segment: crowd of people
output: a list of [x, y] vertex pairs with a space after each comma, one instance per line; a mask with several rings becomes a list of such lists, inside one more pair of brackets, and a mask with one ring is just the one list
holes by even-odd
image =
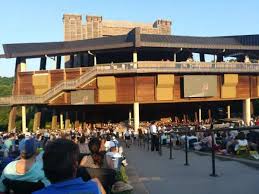
[[[232, 155], [241, 155], [246, 157], [250, 157], [254, 159], [259, 159], [259, 129], [247, 130], [234, 130], [235, 124], [233, 123], [224, 123], [220, 125], [227, 130], [215, 130], [212, 137], [211, 129], [212, 126], [206, 121], [201, 123], [184, 121], [178, 122], [172, 122], [171, 120], [166, 122], [162, 121], [153, 122], [149, 123], [148, 122], [142, 123], [143, 129], [145, 128], [144, 135], [145, 133], [146, 140], [149, 139], [151, 143], [151, 151], [159, 151], [159, 141], [162, 144], [168, 144], [170, 141], [170, 134], [171, 136], [171, 140], [176, 147], [181, 147], [185, 146], [186, 139], [188, 148], [200, 151], [209, 151], [213, 148], [217, 154]], [[245, 123], [240, 120], [239, 127], [245, 127]], [[251, 126], [255, 126], [257, 122], [251, 122]], [[214, 136], [214, 148], [212, 142]]]
[[[32, 183], [26, 192], [38, 194], [50, 193], [109, 193], [113, 190], [118, 191], [125, 189], [130, 191], [132, 188], [127, 182], [127, 177], [125, 173], [125, 168], [127, 164], [118, 134], [113, 128], [97, 129], [85, 131], [73, 129], [65, 131], [57, 130], [53, 131], [47, 130], [41, 130], [35, 133], [27, 133], [23, 134], [15, 133], [4, 133], [0, 134], [0, 166], [2, 174], [0, 180], [0, 193], [5, 193], [12, 190], [18, 189], [18, 186], [14, 186], [13, 183], [17, 185], [17, 182], [28, 183]], [[108, 172], [109, 184], [102, 180], [103, 176]], [[21, 190], [17, 193], [24, 193]]]
[[[12, 181], [18, 181], [36, 184], [27, 193], [45, 194], [43, 193], [61, 193], [74, 192], [109, 193], [115, 188], [122, 188], [130, 191], [134, 188], [127, 183], [127, 177], [124, 168], [128, 165], [121, 145], [122, 139], [125, 140], [125, 148], [129, 149], [131, 145], [138, 138], [138, 142], [151, 141], [151, 151], [159, 151], [159, 143], [169, 143], [170, 136], [174, 146], [179, 147], [184, 146], [187, 139], [188, 149], [193, 149], [201, 151], [209, 151], [214, 148], [218, 154], [232, 154], [234, 155], [247, 154], [255, 159], [259, 159], [259, 132], [257, 129], [240, 131], [234, 129], [222, 131], [218, 130], [211, 134], [211, 126], [208, 119], [199, 124], [185, 120], [179, 121], [165, 120], [149, 122], [141, 122], [138, 131], [134, 131], [133, 127], [125, 125], [123, 130], [118, 130], [118, 125], [104, 125], [90, 129], [89, 127], [85, 130], [80, 129], [60, 130], [40, 130], [34, 133], [27, 133], [23, 134], [15, 133], [0, 133], [0, 169], [2, 173], [0, 180], [0, 193], [4, 193], [9, 190], [16, 188]], [[109, 184], [100, 179], [100, 173], [109, 175]], [[228, 129], [233, 127], [230, 123]], [[213, 136], [215, 144], [213, 148]], [[253, 125], [257, 125], [254, 121]]]

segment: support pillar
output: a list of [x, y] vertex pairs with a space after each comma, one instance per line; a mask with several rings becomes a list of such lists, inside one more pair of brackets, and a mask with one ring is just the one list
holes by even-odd
[[33, 131], [34, 132], [36, 132], [40, 127], [41, 116], [41, 112], [37, 110], [34, 115]]
[[66, 112], [66, 117], [65, 124], [65, 128], [66, 130], [70, 128], [70, 119], [69, 112]]
[[129, 122], [128, 123], [131, 127], [132, 123], [131, 121], [132, 119], [132, 114], [130, 110], [129, 113], [129, 120], [128, 118]]
[[53, 130], [57, 129], [57, 123], [58, 117], [55, 110], [53, 110], [52, 117], [51, 129]]
[[243, 118], [246, 125], [250, 126], [251, 116], [251, 107], [250, 98], [248, 98], [244, 100], [243, 103]]
[[97, 64], [97, 58], [95, 53], [94, 58], [94, 66], [98, 65]]
[[202, 112], [200, 107], [199, 109], [199, 123], [201, 123], [202, 117]]
[[250, 108], [251, 116], [254, 117], [254, 102], [252, 101], [250, 101]]
[[195, 112], [195, 122], [199, 121], [198, 120], [198, 114], [199, 113]]
[[63, 114], [61, 112], [60, 117], [60, 129], [63, 130], [64, 129], [64, 125]]
[[227, 107], [227, 118], [230, 119], [231, 117], [231, 108], [229, 104]]
[[16, 107], [12, 107], [9, 114], [8, 128], [8, 132], [16, 132], [16, 122], [15, 124], [16, 118]]
[[80, 123], [78, 117], [78, 112], [76, 110], [75, 115], [75, 128], [79, 128], [80, 127]]
[[133, 53], [133, 58], [134, 68], [137, 68], [138, 56], [137, 52], [135, 50]]
[[82, 118], [83, 122], [83, 124], [82, 129], [85, 130], [86, 128], [86, 112], [83, 112]]
[[212, 122], [212, 118], [211, 109], [208, 109], [208, 118], [210, 122]]
[[204, 53], [200, 53], [200, 62], [205, 62], [205, 54]]
[[26, 107], [24, 106], [22, 106], [22, 132], [25, 133], [27, 132], [26, 121]]
[[135, 132], [137, 132], [139, 127], [139, 103], [138, 102], [134, 102], [134, 128]]

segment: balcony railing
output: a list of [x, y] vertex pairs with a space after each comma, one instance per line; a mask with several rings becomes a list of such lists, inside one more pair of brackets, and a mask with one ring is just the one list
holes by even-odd
[[97, 75], [113, 74], [128, 73], [146, 73], [167, 72], [172, 73], [179, 72], [177, 73], [194, 72], [229, 73], [259, 73], [259, 63], [249, 63], [227, 62], [219, 62], [215, 63], [201, 62], [182, 62], [160, 61], [141, 61], [137, 63], [130, 62], [128, 63], [115, 63], [103, 64], [93, 67], [88, 71], [76, 79], [61, 82], [40, 96], [30, 95], [19, 96], [15, 96], [0, 98], [0, 105], [30, 104], [41, 104], [48, 103], [49, 100], [57, 95], [63, 91], [70, 90], [74, 90], [83, 84], [89, 81]]

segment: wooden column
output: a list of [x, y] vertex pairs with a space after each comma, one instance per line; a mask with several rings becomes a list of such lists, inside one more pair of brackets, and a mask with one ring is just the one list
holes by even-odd
[[37, 131], [40, 127], [41, 116], [41, 112], [37, 109], [34, 115], [33, 131], [33, 132]]
[[69, 129], [70, 127], [70, 117], [69, 112], [66, 112], [66, 116], [65, 125], [65, 129]]
[[211, 123], [212, 121], [211, 109], [208, 109], [208, 118]]
[[16, 107], [12, 107], [10, 112], [9, 115], [8, 128], [8, 132], [16, 132], [16, 121], [15, 123], [16, 119]]
[[57, 123], [58, 117], [55, 110], [53, 110], [52, 114], [52, 118], [51, 129], [53, 130], [57, 129]]

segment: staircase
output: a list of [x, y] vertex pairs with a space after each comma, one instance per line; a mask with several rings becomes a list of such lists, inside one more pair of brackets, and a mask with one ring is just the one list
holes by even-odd
[[0, 98], [0, 105], [6, 105], [25, 104], [43, 104], [47, 103], [50, 99], [54, 97], [63, 91], [68, 90], [72, 90], [76, 88], [90, 80], [97, 75], [97, 70], [94, 66], [91, 70], [85, 73], [76, 79], [72, 80], [63, 81], [58, 84], [40, 96], [30, 95], [24, 95], [5, 97]]

